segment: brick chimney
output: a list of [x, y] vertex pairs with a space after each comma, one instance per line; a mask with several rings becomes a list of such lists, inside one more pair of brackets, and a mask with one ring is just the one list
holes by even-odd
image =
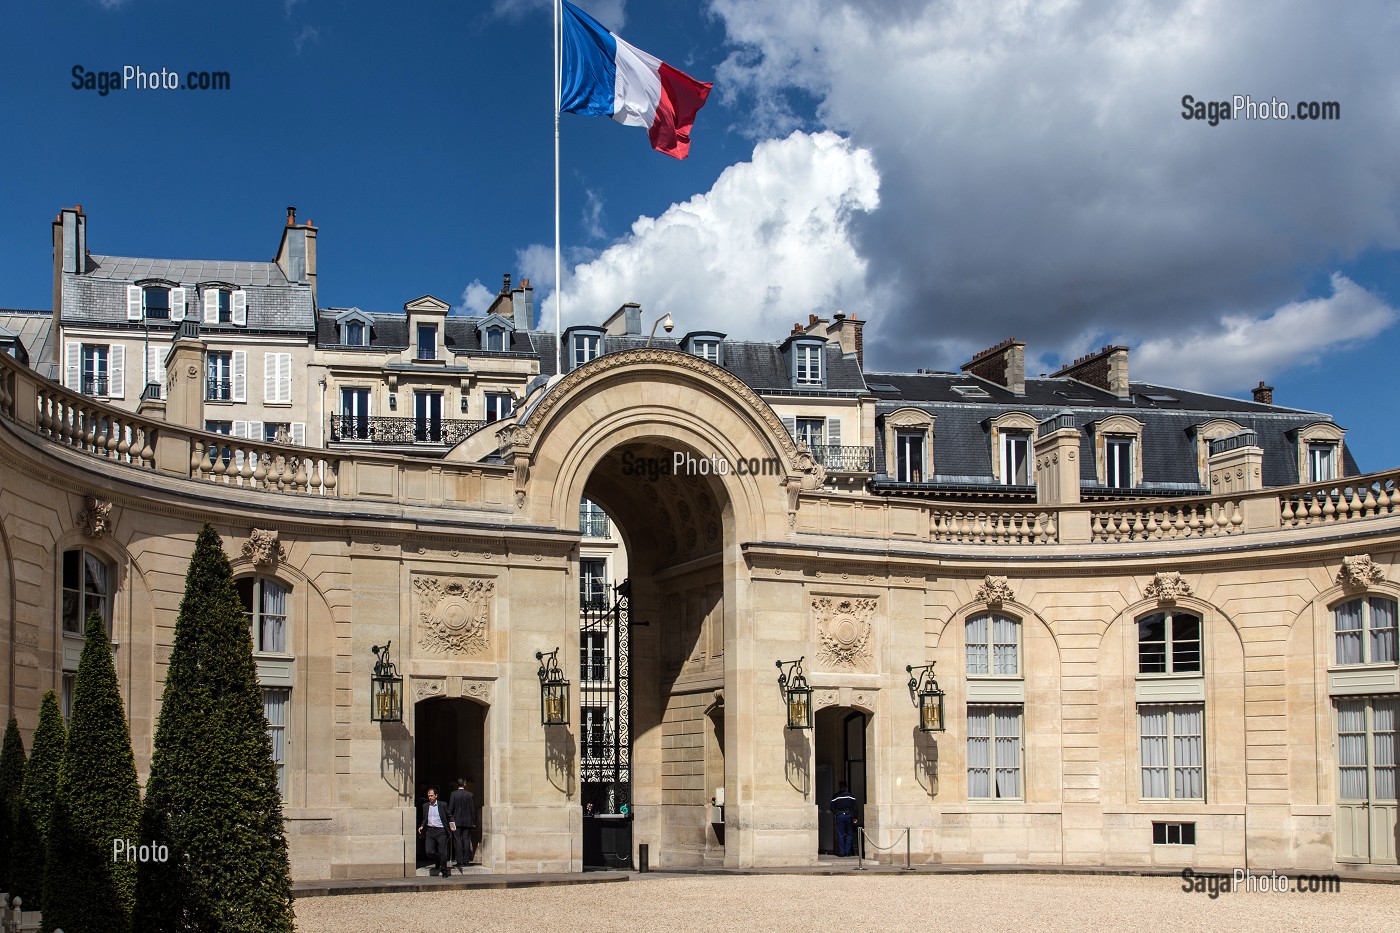
[[1130, 395], [1128, 377], [1128, 360], [1129, 348], [1117, 345], [1104, 346], [1100, 351], [1081, 357], [1051, 374], [1052, 378], [1072, 378], [1113, 393], [1120, 398], [1126, 398]]
[[1273, 405], [1273, 393], [1275, 387], [1267, 385], [1261, 380], [1258, 385], [1252, 389], [1253, 399], [1257, 404]]
[[961, 366], [961, 370], [1004, 387], [1017, 396], [1025, 396], [1025, 344], [1013, 337], [978, 353], [968, 362]]
[[863, 327], [865, 322], [858, 319], [858, 315], [854, 313], [848, 316], [842, 311], [836, 311], [830, 324], [826, 326], [826, 336], [839, 344], [844, 355], [855, 354], [859, 366], [863, 367]]
[[316, 247], [317, 229], [311, 222], [297, 223], [295, 206], [288, 206], [286, 223], [282, 231], [280, 244], [274, 261], [290, 282], [310, 285], [313, 301], [317, 300], [317, 258]]

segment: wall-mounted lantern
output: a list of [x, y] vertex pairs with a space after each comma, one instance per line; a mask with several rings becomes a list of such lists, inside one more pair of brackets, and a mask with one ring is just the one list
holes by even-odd
[[557, 660], [558, 648], [547, 655], [537, 650], [535, 657], [541, 663], [538, 672], [541, 688], [541, 725], [549, 726], [568, 725], [569, 720], [568, 715], [569, 705], [568, 692], [569, 682], [564, 677]]
[[787, 716], [786, 729], [812, 729], [812, 689], [808, 685], [802, 670], [803, 657], [791, 662], [777, 661], [776, 665], [780, 671], [778, 682], [785, 698]]
[[911, 675], [908, 684], [911, 700], [919, 711], [919, 727], [922, 732], [941, 732], [945, 730], [944, 717], [944, 694], [933, 675], [936, 662], [916, 668], [910, 664], [905, 670]]
[[403, 717], [403, 679], [398, 673], [395, 665], [390, 658], [390, 640], [383, 646], [371, 646], [376, 658], [371, 680], [371, 721], [376, 722], [401, 722]]

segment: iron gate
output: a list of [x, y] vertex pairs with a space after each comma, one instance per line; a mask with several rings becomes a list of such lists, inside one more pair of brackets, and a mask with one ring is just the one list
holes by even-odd
[[626, 812], [621, 808], [630, 806], [630, 686], [629, 682], [630, 600], [630, 581], [624, 581], [615, 587], [601, 587], [583, 596], [581, 609], [580, 744], [581, 799], [586, 813], [599, 816]]

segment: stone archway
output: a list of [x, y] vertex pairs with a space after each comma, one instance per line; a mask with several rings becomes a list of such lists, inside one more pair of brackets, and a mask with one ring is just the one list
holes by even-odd
[[[431, 697], [414, 703], [414, 815], [415, 825], [428, 788], [433, 786], [444, 800], [448, 797], [460, 777], [465, 779], [475, 798], [476, 814], [475, 839], [478, 853], [477, 860], [486, 865], [493, 856], [483, 845], [483, 827], [489, 824], [488, 794], [489, 748], [486, 741], [489, 707], [468, 698]], [[420, 838], [418, 842], [417, 864], [421, 867], [427, 865]]]

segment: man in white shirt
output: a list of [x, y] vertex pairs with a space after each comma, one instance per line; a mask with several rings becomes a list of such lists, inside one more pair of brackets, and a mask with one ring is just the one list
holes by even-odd
[[439, 800], [436, 788], [430, 787], [427, 792], [427, 801], [422, 806], [420, 823], [418, 827], [418, 833], [425, 836], [425, 847], [428, 857], [435, 860], [434, 871], [444, 877], [451, 876], [447, 864], [449, 848], [448, 826], [450, 821], [446, 805]]

